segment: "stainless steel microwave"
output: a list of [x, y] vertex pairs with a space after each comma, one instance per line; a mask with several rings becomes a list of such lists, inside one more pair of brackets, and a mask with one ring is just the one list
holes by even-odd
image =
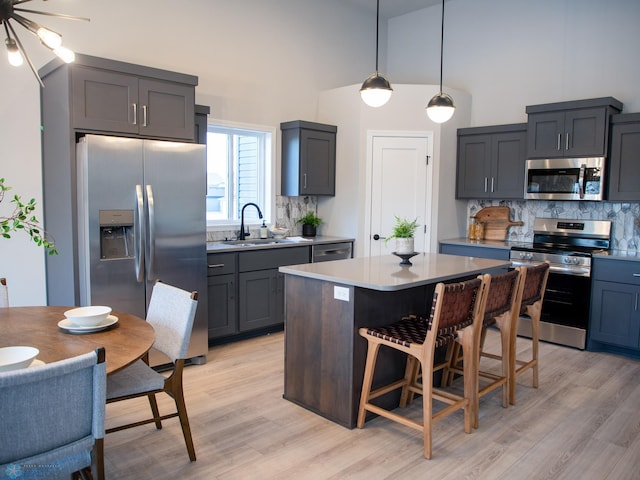
[[592, 157], [588, 158], [530, 159], [526, 161], [525, 184], [525, 190], [524, 195], [525, 199], [576, 200], [585, 200], [598, 201], [603, 199], [605, 175], [605, 157]]

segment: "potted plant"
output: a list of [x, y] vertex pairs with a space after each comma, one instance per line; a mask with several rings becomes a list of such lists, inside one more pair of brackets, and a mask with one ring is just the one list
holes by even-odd
[[323, 221], [316, 215], [314, 211], [308, 211], [305, 215], [297, 220], [297, 223], [302, 223], [302, 235], [305, 237], [312, 237], [316, 236], [317, 228]]
[[386, 238], [385, 243], [394, 238], [396, 239], [396, 253], [401, 254], [409, 254], [414, 253], [414, 233], [418, 226], [417, 219], [410, 221], [405, 218], [395, 217], [396, 222], [392, 230], [392, 235]]

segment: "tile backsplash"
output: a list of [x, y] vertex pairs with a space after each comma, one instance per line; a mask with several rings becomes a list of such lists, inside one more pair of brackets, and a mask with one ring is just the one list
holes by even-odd
[[[277, 196], [276, 201], [275, 224], [271, 222], [272, 226], [286, 227], [289, 231], [288, 236], [299, 236], [302, 232], [302, 225], [297, 223], [297, 219], [303, 216], [310, 210], [317, 211], [317, 197], [313, 196], [295, 197]], [[237, 238], [236, 237], [240, 221], [235, 230], [216, 230], [207, 232], [207, 241], [218, 241]]]
[[579, 201], [568, 201], [516, 200], [512, 201], [500, 200], [470, 200], [467, 206], [469, 218], [482, 208], [490, 206], [509, 206], [511, 213], [511, 220], [525, 222], [522, 227], [510, 227], [507, 240], [531, 242], [533, 238], [533, 226], [535, 217], [601, 220], [610, 220], [612, 224], [612, 249], [627, 251], [633, 251], [640, 250], [640, 203], [626, 203]]

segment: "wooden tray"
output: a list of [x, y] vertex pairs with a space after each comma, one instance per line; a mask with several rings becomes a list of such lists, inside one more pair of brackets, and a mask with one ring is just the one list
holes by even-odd
[[495, 240], [502, 241], [506, 240], [508, 229], [512, 226], [523, 226], [523, 221], [514, 222], [510, 220], [510, 211], [509, 207], [503, 206], [493, 206], [491, 207], [486, 207], [477, 212], [475, 216], [476, 220], [483, 223], [484, 229], [484, 233], [483, 238], [487, 240]]

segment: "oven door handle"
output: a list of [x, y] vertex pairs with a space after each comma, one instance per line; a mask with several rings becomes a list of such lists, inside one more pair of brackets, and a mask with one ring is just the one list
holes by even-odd
[[587, 268], [565, 267], [552, 265], [549, 269], [550, 272], [578, 276], [590, 276], [590, 270], [591, 269]]

